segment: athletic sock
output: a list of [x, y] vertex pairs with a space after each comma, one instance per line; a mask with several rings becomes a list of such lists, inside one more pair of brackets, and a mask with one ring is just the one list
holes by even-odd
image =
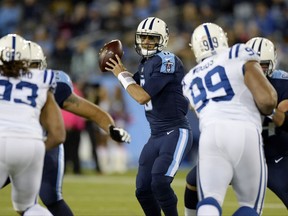
[[189, 189], [186, 185], [184, 196], [185, 207], [189, 209], [193, 209], [196, 210], [198, 201], [198, 197], [197, 192], [198, 191], [194, 190]]
[[187, 216], [196, 216], [196, 210], [194, 209], [189, 209], [185, 207], [184, 211], [185, 209], [184, 215]]
[[48, 206], [46, 206], [49, 210], [54, 216], [73, 216], [73, 214], [71, 210], [64, 200], [62, 200], [64, 199], [60, 200]]

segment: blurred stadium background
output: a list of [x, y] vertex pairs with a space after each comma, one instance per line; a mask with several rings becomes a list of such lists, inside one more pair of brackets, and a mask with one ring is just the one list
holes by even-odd
[[[134, 0], [27, 0], [20, 1], [13, 0], [0, 0], [0, 36], [10, 33], [17, 33], [29, 40], [33, 40], [42, 46], [47, 57], [48, 67], [64, 71], [70, 75], [73, 81], [85, 97], [89, 97], [86, 86], [100, 86], [105, 90], [98, 93], [97, 103], [108, 111], [131, 133], [133, 141], [130, 145], [124, 145], [128, 155], [128, 162], [130, 167], [135, 167], [141, 149], [149, 134], [149, 129], [144, 116], [143, 108], [123, 93], [124, 106], [122, 106], [124, 113], [119, 110], [119, 103], [112, 103], [115, 91], [115, 86], [119, 86], [118, 82], [110, 73], [102, 74], [99, 69], [97, 60], [98, 52], [104, 43], [116, 38], [122, 41], [125, 53], [123, 60], [130, 72], [135, 72], [139, 58], [134, 49], [134, 34], [139, 22], [147, 16], [157, 16], [166, 21], [170, 30], [169, 50], [181, 57], [187, 70], [195, 64], [195, 60], [189, 46], [191, 34], [196, 26], [204, 22], [215, 22], [224, 28], [228, 35], [230, 44], [245, 42], [252, 37], [259, 36], [269, 37], [276, 45], [278, 54], [278, 66], [284, 70], [288, 70], [288, 13], [288, 0], [263, 0], [259, 1], [239, 0]], [[91, 156], [89, 140], [85, 131], [81, 137], [80, 154], [82, 166], [93, 166], [93, 160]], [[197, 126], [197, 121], [193, 115], [192, 122], [196, 139], [198, 135]]]
[[[128, 145], [122, 145], [121, 149], [125, 151], [128, 169], [135, 169], [140, 152], [149, 135], [149, 128], [145, 118], [143, 107], [139, 105], [124, 92], [115, 78], [109, 73], [101, 73], [98, 66], [98, 52], [104, 43], [116, 38], [122, 41], [124, 48], [124, 55], [123, 60], [129, 71], [136, 71], [139, 58], [134, 49], [134, 36], [138, 23], [147, 16], [157, 16], [167, 22], [170, 32], [169, 49], [181, 58], [187, 71], [196, 63], [189, 46], [191, 34], [196, 26], [204, 22], [214, 22], [220, 25], [227, 33], [230, 44], [245, 42], [254, 36], [263, 36], [268, 38], [276, 44], [278, 55], [278, 67], [288, 72], [288, 0], [263, 0], [259, 1], [239, 0], [113, 0], [24, 0], [0, 0], [0, 37], [10, 33], [18, 33], [28, 40], [32, 40], [41, 45], [47, 57], [48, 68], [62, 70], [69, 74], [80, 94], [89, 100], [99, 105], [107, 111], [115, 118], [117, 125], [125, 127], [132, 134], [132, 143]], [[87, 169], [94, 169], [96, 164], [93, 156], [97, 147], [101, 156], [102, 149], [109, 147], [111, 155], [116, 154], [115, 144], [96, 129], [97, 134], [103, 138], [92, 144], [86, 128], [81, 128], [80, 133], [81, 137], [79, 151], [81, 166], [85, 173]], [[67, 203], [75, 201], [69, 189], [70, 185], [73, 192], [75, 187], [71, 185], [74, 180], [69, 174], [64, 183], [64, 191], [68, 194]], [[194, 142], [199, 140], [198, 122], [194, 114], [189, 113], [194, 135]], [[183, 169], [193, 166], [193, 155], [189, 155], [185, 160], [182, 166]], [[272, 203], [283, 209], [281, 202], [274, 198]], [[135, 202], [133, 188], [132, 186], [130, 200], [126, 203]], [[110, 187], [117, 192], [118, 178], [115, 178], [115, 185]], [[138, 211], [130, 210], [131, 215], [142, 215]], [[75, 182], [80, 183], [86, 180], [79, 176]], [[95, 187], [95, 197], [99, 196], [99, 188]], [[85, 214], [85, 209], [80, 215], [106, 215], [104, 214]], [[265, 215], [287, 215], [287, 211], [283, 213]], [[76, 196], [77, 200], [90, 198]], [[113, 207], [103, 205], [105, 210]], [[184, 188], [180, 187], [179, 193], [183, 193]], [[184, 176], [180, 183], [184, 185]], [[134, 208], [140, 210], [136, 203]], [[94, 179], [103, 178], [101, 175]], [[67, 167], [68, 174], [71, 168]], [[125, 167], [121, 172], [126, 171]]]

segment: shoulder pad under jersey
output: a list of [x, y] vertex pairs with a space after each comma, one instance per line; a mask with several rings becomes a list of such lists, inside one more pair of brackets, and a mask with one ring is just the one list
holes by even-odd
[[271, 76], [271, 78], [276, 79], [283, 79], [288, 80], [288, 73], [286, 71], [280, 70], [277, 70], [273, 71], [273, 72]]
[[54, 72], [56, 76], [56, 82], [59, 83], [64, 83], [70, 86], [71, 89], [73, 89], [73, 85], [71, 80], [68, 74], [63, 71], [55, 70]]
[[228, 57], [230, 59], [237, 58], [244, 61], [256, 61], [260, 62], [260, 58], [256, 52], [251, 48], [245, 44], [241, 43], [237, 43], [239, 44], [236, 44], [231, 47], [230, 46]]
[[175, 55], [173, 53], [166, 51], [162, 51], [156, 54], [157, 55], [161, 58], [162, 63], [160, 71], [162, 73], [168, 73], [170, 74], [175, 72], [176, 63], [175, 60]]
[[[54, 71], [49, 69], [42, 70], [44, 71], [44, 83], [49, 83], [50, 89], [49, 87], [50, 91], [55, 92], [56, 86], [57, 86], [56, 75]], [[35, 69], [33, 70], [37, 70], [39, 69]]]

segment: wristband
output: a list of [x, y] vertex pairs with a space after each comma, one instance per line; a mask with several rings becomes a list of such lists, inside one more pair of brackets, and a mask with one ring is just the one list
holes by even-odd
[[124, 71], [118, 74], [118, 79], [122, 85], [125, 89], [126, 90], [128, 86], [132, 84], [136, 84], [136, 82], [133, 78], [132, 76], [133, 76], [130, 72], [126, 71]]

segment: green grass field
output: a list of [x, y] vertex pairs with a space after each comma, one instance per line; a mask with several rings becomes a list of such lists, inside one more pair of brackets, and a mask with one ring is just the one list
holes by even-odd
[[[64, 178], [63, 192], [65, 200], [70, 206], [76, 216], [142, 216], [144, 215], [134, 195], [135, 185], [135, 171], [131, 171], [123, 175], [99, 175], [88, 173], [84, 175], [78, 176], [67, 174]], [[284, 206], [281, 202], [273, 193], [268, 190], [265, 202], [265, 206], [263, 216], [283, 216], [288, 215], [288, 213]], [[173, 183], [173, 187], [178, 197], [179, 202], [178, 203], [179, 215], [184, 216], [183, 197], [185, 182], [185, 176], [188, 170], [181, 170], [178, 173]], [[0, 191], [0, 216], [16, 216], [17, 214], [13, 211], [10, 197], [11, 187], [8, 186]], [[230, 187], [225, 200], [223, 211], [223, 216], [231, 216], [233, 211], [237, 208], [237, 201]]]

